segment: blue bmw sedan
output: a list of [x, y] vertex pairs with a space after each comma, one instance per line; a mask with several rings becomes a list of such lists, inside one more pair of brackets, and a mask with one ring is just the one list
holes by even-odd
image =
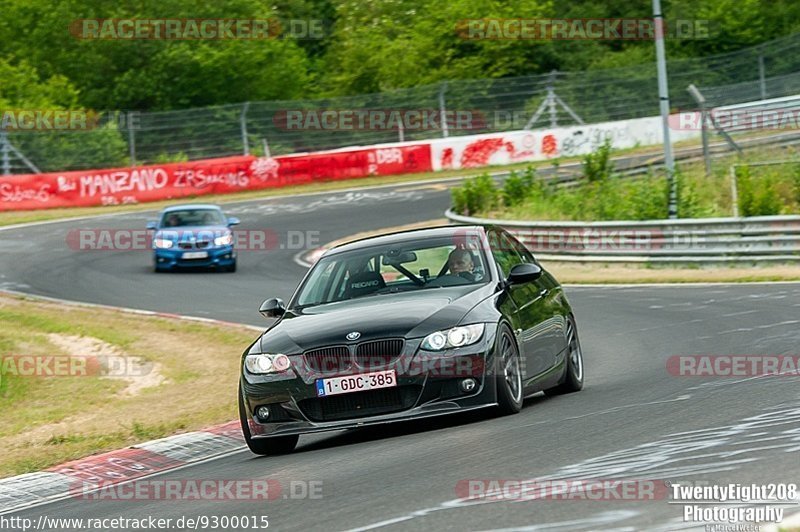
[[237, 254], [234, 246], [235, 240], [231, 227], [241, 223], [237, 218], [226, 218], [220, 206], [204, 204], [186, 204], [168, 207], [161, 212], [159, 220], [148, 222], [147, 228], [155, 231], [152, 239], [154, 254], [154, 271], [160, 272], [184, 268], [215, 268], [221, 271], [236, 272]]

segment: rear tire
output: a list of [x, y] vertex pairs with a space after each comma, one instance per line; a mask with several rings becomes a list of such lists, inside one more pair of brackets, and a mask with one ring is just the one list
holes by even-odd
[[523, 402], [523, 388], [519, 350], [511, 330], [503, 323], [499, 326], [494, 351], [496, 383], [497, 390], [498, 412], [502, 415], [507, 415], [520, 413]]
[[272, 437], [267, 439], [253, 439], [250, 432], [245, 409], [241, 385], [240, 383], [238, 396], [239, 414], [242, 432], [246, 443], [252, 453], [263, 456], [285, 454], [292, 452], [295, 448], [299, 439], [298, 435]]
[[577, 328], [575, 320], [573, 316], [569, 316], [567, 323], [567, 366], [563, 382], [556, 386], [545, 391], [546, 395], [553, 396], [576, 392], [582, 390], [584, 383], [584, 368], [582, 350], [578, 336]]

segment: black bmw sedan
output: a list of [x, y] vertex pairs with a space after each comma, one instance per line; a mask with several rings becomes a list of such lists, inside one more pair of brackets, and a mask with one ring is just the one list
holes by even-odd
[[583, 385], [583, 361], [575, 319], [561, 286], [517, 239], [501, 228], [488, 226], [449, 226], [388, 234], [356, 241], [330, 249], [311, 268], [287, 304], [275, 297], [264, 302], [259, 312], [277, 321], [242, 354], [239, 397], [240, 422], [247, 445], [256, 454], [291, 452], [301, 434], [358, 427], [486, 408], [505, 414], [519, 413], [525, 397], [540, 391], [556, 395], [580, 390]]

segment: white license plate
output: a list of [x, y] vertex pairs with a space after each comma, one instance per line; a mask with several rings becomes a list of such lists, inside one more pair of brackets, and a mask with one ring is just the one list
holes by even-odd
[[395, 369], [384, 371], [340, 377], [316, 380], [317, 396], [320, 397], [348, 393], [381, 388], [397, 387], [397, 381]]
[[184, 252], [182, 256], [183, 259], [196, 259], [207, 258], [208, 256], [208, 252], [204, 251], [199, 251], [197, 252]]

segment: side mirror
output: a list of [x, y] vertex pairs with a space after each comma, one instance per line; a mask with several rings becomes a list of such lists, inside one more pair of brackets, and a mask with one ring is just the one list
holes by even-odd
[[542, 276], [542, 270], [538, 265], [529, 263], [516, 264], [512, 268], [506, 281], [508, 285], [521, 284], [534, 281]]
[[158, 226], [158, 222], [156, 221], [148, 221], [146, 225], [146, 229], [149, 230], [157, 230]]
[[278, 318], [284, 314], [286, 309], [283, 300], [279, 298], [272, 298], [264, 301], [259, 309], [261, 315], [266, 318]]
[[235, 217], [230, 217], [229, 219], [228, 217], [227, 224], [229, 226], [235, 226], [240, 224], [241, 223], [239, 219]]

